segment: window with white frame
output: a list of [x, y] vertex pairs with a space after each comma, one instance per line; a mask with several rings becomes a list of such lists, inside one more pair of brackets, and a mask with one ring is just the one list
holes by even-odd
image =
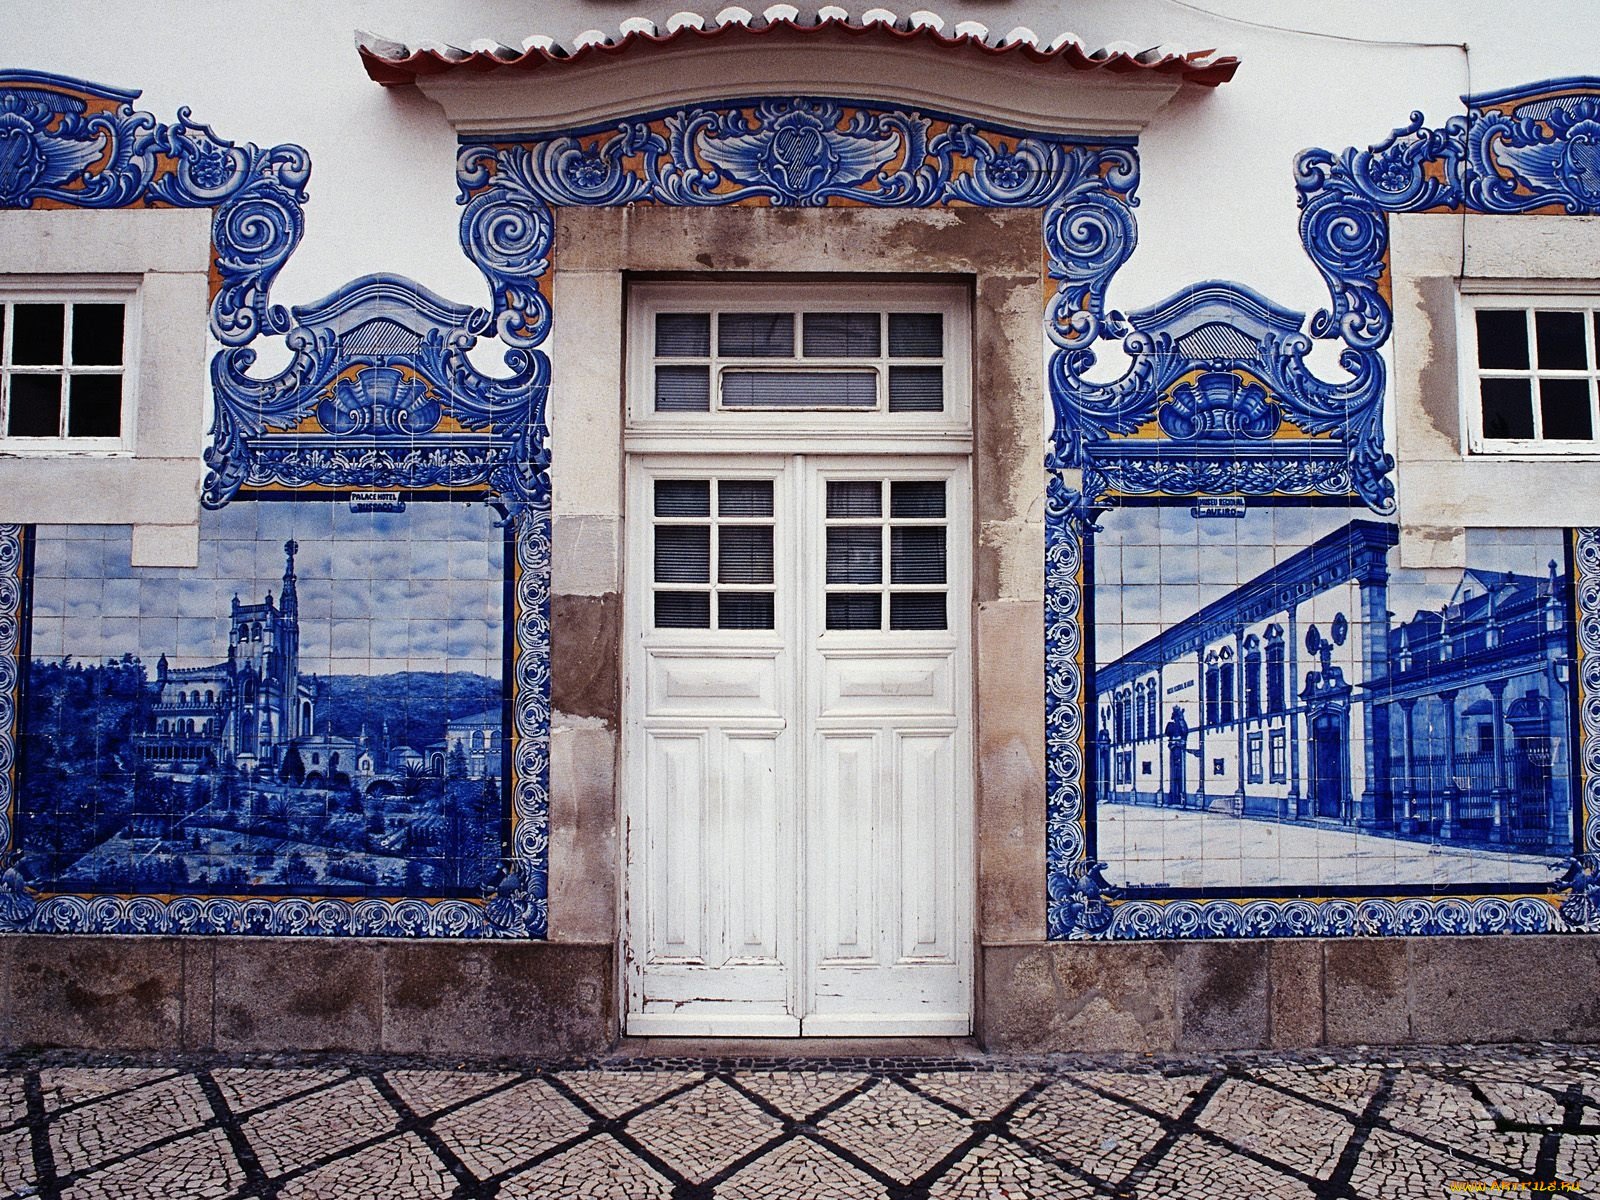
[[0, 290], [0, 448], [10, 451], [121, 451], [129, 445], [131, 406], [135, 288], [96, 283], [35, 290]]
[[960, 288], [938, 285], [837, 286], [779, 282], [722, 284], [684, 283], [640, 284], [630, 291], [635, 369], [630, 416], [641, 426], [695, 426], [728, 430], [802, 422], [814, 429], [819, 418], [859, 428], [864, 421], [923, 428], [966, 424], [967, 383], [955, 365], [966, 361], [965, 298]]
[[1464, 298], [1464, 366], [1469, 450], [1475, 453], [1593, 454], [1600, 443], [1600, 298], [1502, 295], [1470, 295]]

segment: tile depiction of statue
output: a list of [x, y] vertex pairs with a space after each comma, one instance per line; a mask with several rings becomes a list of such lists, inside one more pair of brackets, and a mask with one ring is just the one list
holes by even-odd
[[23, 703], [17, 834], [23, 874], [36, 889], [79, 893], [418, 896], [481, 894], [502, 865], [505, 809], [504, 679], [507, 548], [486, 508], [417, 502], [403, 512], [353, 512], [339, 502], [242, 502], [202, 516], [199, 567], [192, 570], [131, 568], [127, 527], [40, 526], [33, 550], [31, 641]]
[[1204, 501], [1127, 505], [1107, 511], [1092, 539], [1094, 697], [1091, 734], [1097, 851], [1113, 883], [1158, 890], [1266, 888], [1293, 894], [1524, 883], [1543, 889], [1574, 844], [1571, 577], [1564, 534], [1553, 530], [1472, 531], [1464, 570], [1424, 572], [1397, 568], [1398, 527], [1359, 508]]

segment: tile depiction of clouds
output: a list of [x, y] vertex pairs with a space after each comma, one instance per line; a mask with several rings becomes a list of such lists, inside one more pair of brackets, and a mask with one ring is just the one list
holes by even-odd
[[250, 605], [281, 596], [285, 541], [297, 541], [296, 571], [301, 617], [300, 665], [303, 672], [380, 674], [398, 671], [443, 671], [454, 661], [497, 677], [503, 654], [502, 601], [506, 551], [488, 508], [446, 503], [414, 503], [403, 513], [352, 513], [342, 504], [327, 502], [238, 503], [203, 515], [197, 568], [131, 568], [131, 531], [109, 526], [101, 537], [83, 538], [75, 527], [42, 526], [37, 530], [33, 600], [35, 655], [92, 662], [132, 654], [152, 663], [164, 653], [172, 669], [205, 666], [226, 656], [231, 598]]
[[1568, 646], [1569, 595], [1564, 534], [1555, 530], [1471, 531], [1465, 570], [1400, 570], [1395, 526], [1358, 507], [1252, 503], [1243, 517], [1194, 517], [1188, 501], [1109, 509], [1093, 542], [1093, 743], [1096, 849], [1114, 883], [1219, 895], [1242, 886], [1313, 895], [1323, 889], [1482, 889], [1485, 885], [1547, 882], [1549, 862], [1571, 852], [1573, 815]]

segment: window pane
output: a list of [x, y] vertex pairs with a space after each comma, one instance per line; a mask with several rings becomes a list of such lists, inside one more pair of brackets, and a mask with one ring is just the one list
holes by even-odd
[[656, 366], [655, 410], [661, 412], [710, 411], [710, 370], [708, 366], [671, 366]]
[[890, 313], [889, 318], [889, 357], [940, 357], [943, 352], [943, 313]]
[[718, 564], [718, 580], [722, 583], [772, 583], [774, 578], [773, 551], [773, 529], [769, 526], [723, 526], [719, 531]]
[[1531, 439], [1534, 435], [1529, 381], [1525, 379], [1483, 379], [1481, 383], [1483, 410], [1483, 431], [1485, 439]]
[[871, 408], [877, 405], [877, 373], [872, 371], [725, 371], [722, 376], [722, 403], [729, 407], [850, 407]]
[[708, 357], [710, 353], [710, 321], [708, 313], [657, 313], [656, 318], [656, 339], [655, 352], [657, 357]]
[[710, 583], [710, 529], [702, 526], [661, 526], [656, 529], [655, 550], [655, 580], [659, 582]]
[[74, 304], [73, 311], [72, 359], [74, 365], [121, 365], [123, 361], [124, 308], [121, 303]]
[[1591, 383], [1585, 379], [1553, 379], [1545, 378], [1540, 381], [1542, 436], [1546, 439], [1587, 440], [1593, 438], [1590, 395]]
[[774, 596], [769, 592], [723, 592], [718, 594], [718, 626], [723, 629], [773, 629], [775, 625], [775, 613]]
[[876, 630], [881, 628], [882, 595], [875, 594], [847, 595], [831, 594], [826, 597], [826, 627], [830, 630]]
[[1519, 310], [1502, 310], [1480, 309], [1475, 314], [1478, 339], [1478, 363], [1480, 367], [1495, 369], [1527, 369], [1530, 364], [1528, 349], [1526, 312]]
[[826, 312], [803, 314], [803, 354], [809, 357], [877, 357], [880, 353], [881, 341], [880, 318], [878, 313], [858, 313]]
[[721, 480], [718, 485], [718, 511], [720, 516], [773, 516], [773, 484], [771, 480]]
[[13, 311], [13, 332], [12, 363], [29, 365], [61, 365], [63, 361], [64, 318], [65, 306], [60, 304], [15, 304]]
[[891, 595], [890, 626], [891, 630], [942, 630], [946, 628], [946, 598], [943, 593], [929, 594], [908, 593]]
[[654, 514], [659, 517], [705, 517], [710, 515], [710, 483], [706, 480], [656, 480], [655, 486]]
[[793, 357], [793, 313], [723, 313], [718, 315], [718, 353], [730, 357]]
[[69, 437], [118, 437], [122, 434], [120, 416], [122, 379], [120, 375], [77, 375], [71, 379], [67, 433]]
[[881, 517], [881, 485], [876, 481], [829, 481], [827, 487], [826, 516], [831, 519]]
[[943, 412], [943, 369], [939, 367], [896, 367], [889, 368], [889, 412]]
[[897, 518], [941, 518], [945, 517], [945, 486], [943, 481], [895, 481], [891, 483], [891, 516]]
[[660, 628], [692, 628], [705, 629], [710, 627], [709, 594], [697, 592], [656, 592], [655, 597], [655, 625]]
[[941, 527], [891, 528], [891, 583], [945, 583], [946, 577], [945, 530]]
[[1538, 366], [1542, 370], [1558, 369], [1583, 370], [1588, 366], [1586, 351], [1585, 320], [1583, 312], [1559, 311], [1537, 311], [1535, 315], [1535, 326]]
[[832, 527], [827, 530], [826, 557], [826, 582], [831, 583], [854, 583], [867, 584], [880, 583], [882, 579], [882, 549], [880, 527]]
[[61, 377], [56, 375], [12, 375], [10, 381], [10, 405], [7, 433], [13, 437], [60, 437]]

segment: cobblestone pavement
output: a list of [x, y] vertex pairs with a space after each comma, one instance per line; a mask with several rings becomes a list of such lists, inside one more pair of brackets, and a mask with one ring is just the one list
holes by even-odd
[[1463, 1194], [1471, 1184], [1526, 1185], [1517, 1194], [1600, 1195], [1600, 1048], [1546, 1047], [1203, 1058], [635, 1059], [483, 1066], [368, 1059], [178, 1060], [0, 1055], [0, 1197], [262, 1200], [314, 1197], [677, 1200], [1013, 1200], [1424, 1197]]

